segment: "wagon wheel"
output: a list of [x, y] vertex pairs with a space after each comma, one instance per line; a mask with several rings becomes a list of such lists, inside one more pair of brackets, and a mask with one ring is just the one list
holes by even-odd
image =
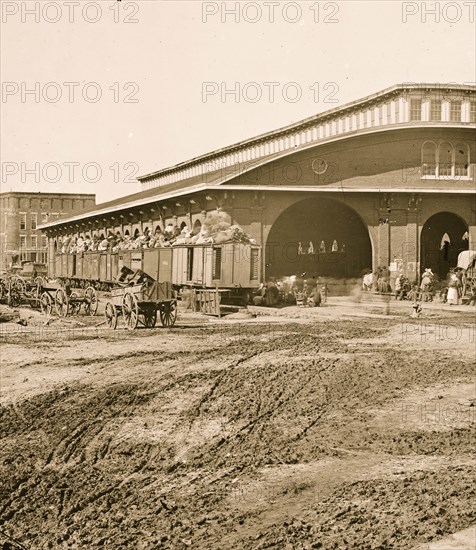
[[38, 276], [34, 278], [33, 283], [38, 286], [42, 288], [45, 284], [45, 281], [42, 276]]
[[115, 330], [117, 326], [118, 317], [116, 307], [111, 302], [107, 302], [105, 309], [105, 317], [107, 326], [112, 329]]
[[2, 302], [4, 300], [7, 293], [5, 286], [3, 281], [0, 281], [0, 302]]
[[33, 307], [38, 308], [42, 307], [41, 306], [41, 302], [42, 288], [41, 284], [37, 284], [33, 291], [32, 296], [32, 303]]
[[23, 278], [17, 275], [12, 275], [10, 278], [10, 288], [16, 290], [18, 294], [19, 293], [25, 293], [26, 291], [26, 283]]
[[126, 292], [123, 297], [123, 301], [122, 310], [125, 324], [127, 329], [133, 330], [137, 327], [138, 323], [139, 313], [139, 309], [137, 299], [135, 295], [130, 292]]
[[164, 302], [160, 310], [160, 319], [163, 327], [170, 327], [174, 325], [177, 317], [177, 301], [171, 301], [169, 302]]
[[14, 288], [10, 287], [8, 294], [7, 301], [8, 306], [11, 307], [16, 307], [20, 306], [21, 302], [21, 296], [19, 292]]
[[78, 315], [80, 311], [81, 307], [81, 302], [76, 301], [79, 297], [77, 293], [76, 292], [72, 292], [69, 297], [69, 313], [72, 315]]
[[56, 291], [55, 296], [55, 305], [57, 313], [60, 317], [67, 317], [69, 310], [69, 301], [67, 296], [65, 290], [60, 288]]
[[154, 309], [149, 309], [144, 312], [144, 316], [145, 324], [146, 328], [154, 328], [156, 324], [157, 318], [157, 311], [154, 307]]
[[98, 308], [98, 300], [96, 290], [92, 286], [88, 286], [84, 293], [85, 303], [84, 301], [84, 306], [86, 314], [92, 316], [96, 315]]
[[46, 315], [50, 315], [52, 311], [53, 305], [53, 301], [51, 297], [47, 292], [43, 292], [40, 299], [40, 304], [41, 312]]

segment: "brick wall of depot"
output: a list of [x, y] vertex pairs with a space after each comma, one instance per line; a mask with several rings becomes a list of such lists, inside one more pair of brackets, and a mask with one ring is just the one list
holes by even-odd
[[[256, 197], [253, 192], [245, 192], [230, 211], [231, 218], [253, 236], [261, 245], [266, 246], [273, 225], [278, 222], [280, 215], [293, 205], [315, 201], [317, 205], [320, 197], [333, 200], [347, 206], [357, 213], [369, 234], [372, 251], [372, 268], [387, 265], [395, 259], [403, 261], [405, 274], [412, 279], [417, 279], [421, 270], [420, 261], [420, 240], [423, 226], [435, 213], [446, 212], [456, 215], [468, 226], [470, 237], [470, 248], [476, 248], [476, 202], [466, 195], [421, 195], [421, 201], [415, 203], [413, 194], [395, 194], [389, 206], [385, 201], [382, 193], [345, 193], [323, 194], [294, 192], [268, 192], [256, 206], [252, 204]], [[344, 218], [335, 223], [346, 223]]]
[[[474, 129], [468, 128], [455, 129], [408, 129], [346, 139], [336, 143], [325, 144], [302, 151], [298, 151], [281, 159], [249, 171], [245, 162], [242, 168], [242, 174], [228, 183], [239, 185], [287, 186], [301, 186], [367, 188], [383, 189], [387, 190], [407, 188], [411, 190], [421, 187], [429, 189], [443, 189], [453, 185], [456, 189], [473, 191], [475, 184], [476, 143], [474, 139]], [[449, 141], [455, 148], [459, 143], [469, 147], [470, 163], [470, 178], [457, 177], [455, 181], [428, 179], [422, 178], [421, 168], [422, 162], [422, 145], [429, 140], [438, 143]], [[327, 162], [327, 169], [320, 175], [312, 167], [319, 169], [319, 163], [323, 161]]]

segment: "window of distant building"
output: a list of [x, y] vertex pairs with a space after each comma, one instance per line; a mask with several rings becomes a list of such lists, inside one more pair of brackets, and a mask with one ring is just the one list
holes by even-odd
[[27, 245], [26, 239], [26, 235], [21, 235], [20, 238], [20, 248], [22, 249], [26, 249]]
[[37, 228], [37, 213], [33, 212], [30, 214], [31, 224], [31, 228], [32, 230], [36, 230]]
[[442, 101], [440, 100], [431, 100], [430, 121], [441, 121], [442, 119]]
[[421, 99], [411, 99], [410, 104], [410, 121], [421, 121], [422, 119], [422, 103]]
[[41, 244], [42, 248], [47, 248], [47, 239], [46, 235], [42, 235], [41, 238]]
[[25, 231], [27, 227], [26, 214], [27, 213], [21, 212], [20, 215], [20, 229], [21, 231]]
[[42, 223], [46, 223], [48, 222], [49, 214], [44, 212], [41, 215], [41, 219]]
[[451, 101], [450, 106], [450, 121], [453, 122], [461, 122], [462, 112], [461, 114], [462, 108], [462, 102], [460, 101]]
[[469, 179], [470, 153], [470, 149], [466, 143], [457, 143], [455, 146], [451, 143], [447, 141], [440, 142], [437, 146], [436, 142], [428, 141], [422, 145], [422, 171], [421, 169], [422, 178], [435, 179], [445, 178], [448, 179]]
[[31, 248], [32, 248], [36, 249], [38, 245], [37, 235], [32, 235], [31, 238]]

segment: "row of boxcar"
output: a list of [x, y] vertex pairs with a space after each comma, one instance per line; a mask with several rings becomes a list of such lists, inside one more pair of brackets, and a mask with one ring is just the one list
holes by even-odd
[[92, 283], [100, 290], [109, 290], [120, 276], [122, 267], [142, 270], [159, 283], [170, 282], [177, 289], [189, 287], [230, 290], [243, 295], [259, 287], [261, 276], [261, 248], [256, 245], [237, 243], [225, 243], [214, 245], [185, 245], [166, 248], [156, 248], [136, 250], [123, 250], [116, 252], [87, 252], [72, 254], [59, 254], [49, 259], [48, 276], [62, 279], [68, 279], [73, 286], [83, 287]]

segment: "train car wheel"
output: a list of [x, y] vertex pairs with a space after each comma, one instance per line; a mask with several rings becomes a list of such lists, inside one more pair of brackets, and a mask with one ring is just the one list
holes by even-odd
[[124, 294], [123, 301], [122, 309], [125, 325], [128, 330], [133, 330], [137, 328], [139, 316], [139, 312], [138, 303], [136, 297], [132, 293], [128, 292]]
[[241, 305], [245, 307], [247, 307], [250, 303], [251, 296], [249, 291], [243, 291], [243, 292], [241, 296]]
[[111, 302], [106, 303], [105, 312], [105, 317], [107, 326], [112, 329], [115, 330], [117, 327], [118, 316], [116, 308]]
[[161, 306], [160, 313], [160, 317], [161, 323], [163, 327], [171, 327], [175, 324], [177, 316], [177, 301], [171, 301], [169, 302], [164, 302]]

